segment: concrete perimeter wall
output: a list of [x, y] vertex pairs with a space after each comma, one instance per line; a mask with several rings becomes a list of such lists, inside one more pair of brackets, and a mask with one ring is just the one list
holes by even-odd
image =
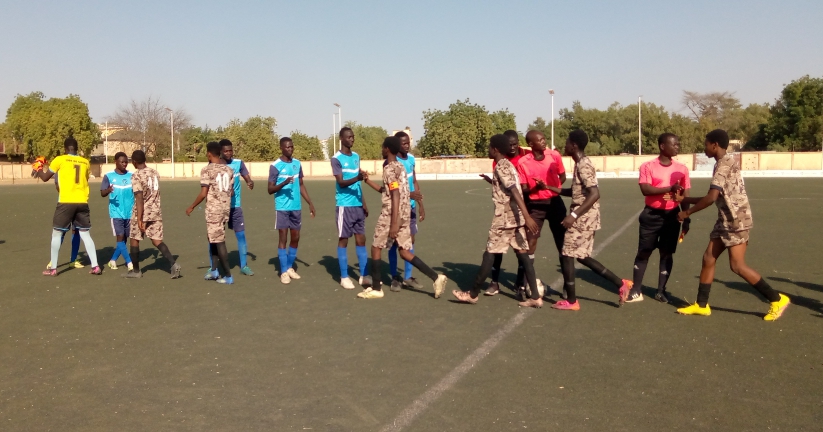
[[[823, 159], [820, 152], [808, 153], [768, 152], [744, 152], [740, 154], [741, 168], [745, 171], [782, 171], [815, 170], [820, 171], [823, 167]], [[457, 176], [492, 172], [492, 162], [488, 159], [420, 159], [418, 161], [417, 174], [429, 174], [423, 177], [432, 178], [436, 175], [441, 174]], [[656, 157], [656, 155], [646, 156], [589, 156], [598, 172], [613, 173], [618, 176], [638, 171], [641, 164]], [[26, 164], [0, 164], [0, 180], [28, 179], [31, 171], [30, 166]], [[306, 161], [302, 163], [305, 177], [327, 178], [332, 176], [331, 167], [329, 161]], [[198, 178], [201, 169], [208, 164], [204, 162], [179, 162], [174, 165], [175, 178]], [[254, 178], [267, 178], [270, 166], [270, 162], [251, 162], [245, 164]], [[367, 160], [361, 162], [361, 168], [375, 176], [382, 175], [382, 161]], [[675, 157], [678, 161], [684, 164], [691, 170], [695, 169], [697, 159], [706, 156], [691, 154], [685, 154]], [[172, 163], [151, 163], [148, 165], [155, 169], [165, 178], [172, 177]], [[115, 169], [113, 164], [92, 165], [92, 174], [96, 177]], [[564, 165], [567, 171], [573, 170], [573, 162], [571, 158], [563, 157]]]

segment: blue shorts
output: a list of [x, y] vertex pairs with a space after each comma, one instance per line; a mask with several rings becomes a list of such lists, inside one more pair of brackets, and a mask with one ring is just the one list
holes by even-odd
[[294, 211], [276, 211], [276, 215], [275, 228], [279, 230], [280, 229], [285, 229], [300, 230], [302, 225], [302, 213], [299, 209]]
[[361, 207], [338, 207], [336, 209], [336, 224], [339, 238], [349, 238], [355, 235], [365, 235], [365, 210]]
[[128, 237], [130, 232], [130, 224], [131, 220], [129, 219], [111, 218], [111, 225], [113, 234], [115, 237], [120, 236]]
[[230, 209], [228, 224], [228, 228], [236, 232], [241, 232], [245, 230], [244, 215], [241, 207], [235, 207]]
[[417, 234], [418, 230], [416, 209], [414, 207], [411, 211], [410, 220], [410, 227], [411, 235], [413, 236]]

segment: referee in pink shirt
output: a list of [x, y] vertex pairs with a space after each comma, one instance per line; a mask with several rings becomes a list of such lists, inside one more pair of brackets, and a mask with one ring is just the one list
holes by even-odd
[[[660, 154], [657, 158], [644, 163], [640, 166], [639, 187], [645, 198], [645, 207], [639, 218], [639, 240], [638, 251], [634, 262], [633, 275], [634, 284], [626, 303], [643, 301], [641, 288], [648, 261], [654, 250], [658, 248], [660, 257], [658, 284], [655, 299], [664, 303], [669, 303], [665, 290], [673, 265], [673, 255], [676, 250], [681, 228], [677, 215], [680, 210], [680, 204], [670, 199], [678, 190], [683, 190], [685, 196], [689, 196], [690, 182], [687, 166], [672, 159], [678, 154], [680, 145], [678, 137], [671, 133], [663, 133], [658, 138]], [[688, 232], [690, 220], [685, 218], [682, 228], [684, 234]], [[689, 205], [683, 205], [683, 211], [687, 209]]]

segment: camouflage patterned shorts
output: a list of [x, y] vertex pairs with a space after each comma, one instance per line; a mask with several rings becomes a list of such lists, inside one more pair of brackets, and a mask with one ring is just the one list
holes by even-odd
[[218, 213], [216, 214], [207, 214], [206, 217], [207, 235], [209, 243], [221, 243], [225, 242], [226, 223], [228, 222], [229, 217], [228, 213]]
[[397, 239], [389, 239], [390, 224], [391, 220], [389, 216], [381, 214], [378, 218], [373, 239], [373, 246], [381, 249], [390, 248], [396, 240], [399, 248], [405, 250], [411, 250], [413, 247], [410, 224], [410, 221], [401, 219]]
[[163, 239], [163, 221], [144, 221], [145, 232], [140, 231], [137, 220], [133, 219], [132, 218], [130, 226], [129, 238], [139, 240], [146, 238], [153, 240], [162, 241]]
[[720, 239], [723, 243], [726, 248], [730, 247], [748, 243], [749, 241], [749, 230], [740, 231], [736, 232], [730, 232], [723, 230], [714, 229], [710, 234], [710, 238], [716, 238]]
[[594, 239], [596, 232], [595, 230], [589, 230], [581, 231], [575, 226], [573, 226], [566, 231], [562, 251], [562, 255], [575, 258], [582, 259], [590, 257], [593, 250]]
[[492, 227], [489, 231], [487, 243], [486, 251], [490, 253], [506, 253], [510, 247], [514, 249], [524, 251], [528, 250], [528, 243], [526, 235], [526, 231], [524, 227], [503, 229], [503, 228]]

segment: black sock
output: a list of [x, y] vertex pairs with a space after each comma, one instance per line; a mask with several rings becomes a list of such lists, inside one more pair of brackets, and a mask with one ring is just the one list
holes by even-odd
[[382, 290], [382, 259], [373, 259], [372, 257], [370, 265], [371, 269], [372, 285], [372, 290]]
[[592, 257], [588, 257], [583, 259], [578, 259], [577, 261], [589, 268], [606, 279], [617, 287], [620, 288], [623, 284], [622, 280], [613, 273]]
[[477, 298], [479, 295], [483, 285], [490, 272], [498, 254], [493, 254], [488, 252], [484, 252], [482, 262], [475, 279], [475, 282], [470, 293], [472, 298]]
[[644, 275], [647, 268], [649, 258], [652, 252], [651, 250], [639, 250], [636, 256], [634, 261], [633, 272], [633, 284], [632, 292], [637, 293], [641, 292], [641, 288]]
[[711, 284], [709, 282], [708, 284], [700, 283], [698, 290], [697, 298], [696, 303], [701, 307], [706, 307], [708, 303], [709, 296], [711, 288]]
[[129, 254], [133, 265], [133, 271], [135, 272], [139, 272], [140, 268], [139, 261], [139, 245], [137, 246], [130, 246], [130, 250]]
[[433, 281], [437, 279], [439, 275], [421, 260], [416, 255], [410, 262], [413, 266]]
[[752, 286], [759, 292], [770, 302], [775, 302], [780, 300], [779, 293], [775, 290], [762, 278]]
[[228, 256], [227, 249], [225, 242], [216, 244], [217, 254], [221, 265], [224, 271], [224, 277], [231, 277], [230, 268], [228, 260]]
[[525, 286], [524, 282], [525, 274], [525, 270], [523, 265], [518, 256], [518, 265], [515, 283], [515, 288], [520, 291], [520, 288]]
[[219, 257], [218, 250], [216, 244], [210, 242], [209, 246], [211, 258], [211, 262], [212, 266], [210, 268], [211, 271], [216, 271], [218, 270], [219, 262]]
[[564, 289], [566, 292], [566, 300], [570, 303], [574, 303], [577, 301], [575, 287], [575, 273], [576, 271], [573, 257], [563, 256], [561, 255], [560, 259], [561, 261], [561, 265], [564, 281]]
[[526, 253], [518, 253], [516, 255], [523, 269], [525, 279], [528, 283], [531, 290], [531, 298], [535, 300], [540, 299], [541, 297], [537, 288], [536, 279], [535, 273], [533, 265], [533, 259]]
[[492, 254], [494, 258], [493, 265], [491, 271], [492, 282], [499, 282], [499, 278], [500, 276], [502, 264], [503, 254]]
[[175, 262], [175, 261], [171, 253], [165, 243], [161, 242], [157, 247], [157, 248], [165, 258], [169, 261], [172, 266], [174, 266]]
[[660, 261], [660, 266], [658, 283], [657, 292], [662, 293], [665, 291], [667, 282], [671, 274], [673, 267], [673, 254], [661, 254]]

